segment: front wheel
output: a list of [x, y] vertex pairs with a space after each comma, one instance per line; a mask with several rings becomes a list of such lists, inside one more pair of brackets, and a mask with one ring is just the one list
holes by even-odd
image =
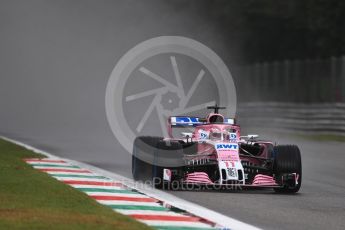
[[300, 151], [298, 147], [294, 145], [282, 145], [280, 146], [275, 146], [273, 151], [274, 153], [274, 160], [273, 171], [278, 181], [284, 187], [278, 188], [273, 189], [279, 193], [294, 193], [298, 192], [301, 186], [302, 178], [302, 172], [301, 155]]
[[[153, 187], [161, 189], [170, 188], [169, 184], [173, 181], [175, 176], [170, 172], [174, 171], [178, 171], [184, 163], [183, 158], [183, 150], [182, 146], [179, 142], [175, 141], [159, 141], [154, 155], [154, 163], [152, 166], [152, 175]], [[164, 169], [168, 169], [170, 173], [169, 172], [170, 181], [164, 181]]]
[[140, 136], [135, 139], [133, 146], [132, 159], [132, 171], [133, 179], [136, 180], [143, 180], [143, 181], [151, 179], [151, 167], [153, 162], [154, 154], [156, 147], [158, 142], [162, 140], [164, 138], [158, 137], [144, 136]]

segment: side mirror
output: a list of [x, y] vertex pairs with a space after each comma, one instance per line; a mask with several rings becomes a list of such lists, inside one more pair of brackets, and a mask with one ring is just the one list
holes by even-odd
[[256, 134], [249, 134], [246, 136], [250, 139], [254, 139], [260, 136]]
[[239, 137], [242, 139], [249, 140], [247, 141], [253, 140], [259, 137], [259, 135], [255, 134], [248, 134], [247, 136], [243, 136]]
[[185, 139], [186, 137], [187, 143], [190, 141], [192, 141], [192, 137], [193, 133], [185, 132], [181, 132], [181, 134]]
[[194, 133], [185, 132], [181, 132], [181, 135], [186, 138], [191, 138], [193, 134]]

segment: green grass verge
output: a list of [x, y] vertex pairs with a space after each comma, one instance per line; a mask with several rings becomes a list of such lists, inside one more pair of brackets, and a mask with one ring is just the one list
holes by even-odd
[[136, 229], [153, 229], [126, 216], [117, 213], [109, 208], [99, 204], [85, 194], [70, 187], [54, 179], [47, 174], [40, 172], [24, 162], [22, 158], [35, 158], [44, 156], [34, 153], [23, 148], [0, 139], [0, 229], [71, 229], [75, 230], [82, 229], [119, 229], [123, 230]]

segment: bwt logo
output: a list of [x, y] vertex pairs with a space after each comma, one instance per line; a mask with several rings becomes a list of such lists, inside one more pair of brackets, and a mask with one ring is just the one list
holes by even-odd
[[238, 145], [236, 144], [217, 144], [216, 147], [217, 151], [218, 149], [225, 150], [236, 150], [238, 149]]

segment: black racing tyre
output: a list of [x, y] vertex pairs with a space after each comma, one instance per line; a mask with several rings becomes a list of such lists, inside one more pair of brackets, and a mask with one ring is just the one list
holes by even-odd
[[179, 168], [184, 165], [183, 156], [183, 148], [181, 144], [177, 141], [162, 141], [164, 140], [157, 142], [157, 147], [154, 156], [154, 163], [152, 166], [152, 175], [153, 187], [163, 189], [170, 186], [164, 186], [163, 173], [164, 168], [173, 170]]
[[151, 169], [154, 157], [154, 153], [158, 142], [162, 140], [163, 139], [162, 137], [140, 136], [135, 139], [133, 144], [132, 161], [132, 171], [133, 179], [136, 180], [150, 180], [152, 176], [152, 169]]
[[156, 165], [152, 165], [152, 177], [153, 187], [161, 189], [163, 188], [163, 183], [164, 185], [163, 178], [163, 172], [164, 168]]
[[274, 158], [273, 173], [277, 176], [279, 177], [284, 174], [295, 173], [299, 175], [298, 179], [298, 183], [297, 185], [293, 187], [285, 186], [282, 188], [277, 188], [273, 189], [277, 192], [282, 193], [294, 193], [298, 192], [301, 186], [302, 180], [302, 170], [301, 155], [300, 151], [298, 147], [294, 145], [282, 145], [278, 146], [275, 146], [273, 151], [274, 153]]

